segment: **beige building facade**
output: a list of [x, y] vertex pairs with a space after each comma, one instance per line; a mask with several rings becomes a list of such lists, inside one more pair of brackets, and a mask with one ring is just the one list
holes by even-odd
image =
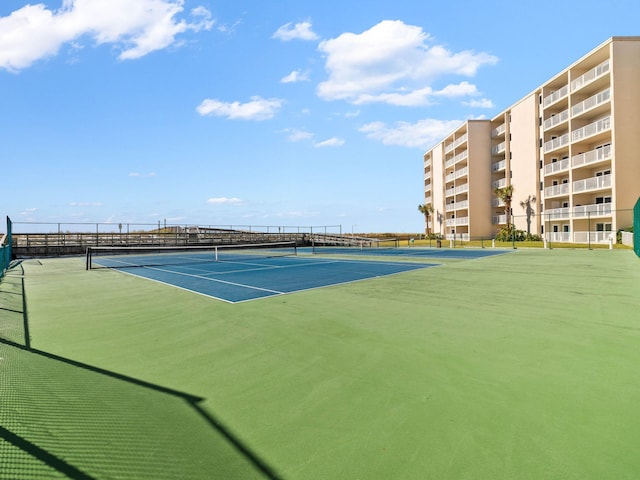
[[476, 239], [493, 237], [507, 222], [504, 204], [494, 195], [494, 189], [512, 185], [514, 190], [510, 220], [516, 228], [555, 242], [589, 243], [609, 242], [618, 230], [633, 225], [633, 205], [640, 196], [640, 37], [612, 37], [545, 83], [490, 120], [467, 120], [424, 155], [424, 202], [433, 208], [429, 230], [451, 239]]

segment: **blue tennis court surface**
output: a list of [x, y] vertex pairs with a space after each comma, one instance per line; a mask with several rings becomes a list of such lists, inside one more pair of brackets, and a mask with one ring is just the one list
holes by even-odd
[[402, 262], [355, 260], [323, 258], [315, 256], [286, 256], [282, 257], [251, 258], [226, 261], [191, 263], [175, 265], [143, 266], [121, 269], [128, 273], [156, 281], [232, 303], [240, 302], [362, 280], [431, 267], [437, 264]]

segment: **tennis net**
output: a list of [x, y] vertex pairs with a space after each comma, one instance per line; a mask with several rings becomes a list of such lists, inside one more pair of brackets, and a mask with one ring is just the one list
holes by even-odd
[[372, 239], [366, 238], [355, 238], [345, 237], [338, 240], [334, 239], [324, 242], [314, 242], [312, 250], [314, 254], [318, 254], [327, 253], [331, 254], [336, 253], [344, 253], [362, 251], [378, 251], [386, 249], [397, 249], [399, 246], [399, 240], [396, 238]]
[[196, 264], [212, 262], [240, 262], [268, 258], [297, 255], [297, 247], [295, 242], [270, 242], [272, 243], [207, 246], [196, 245], [192, 246], [161, 247], [143, 246], [117, 246], [113, 247], [99, 246], [91, 246], [87, 248], [86, 259], [86, 270], [102, 268], [122, 268]]

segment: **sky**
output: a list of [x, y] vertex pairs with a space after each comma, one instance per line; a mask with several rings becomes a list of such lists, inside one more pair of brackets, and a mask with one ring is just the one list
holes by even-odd
[[467, 119], [492, 118], [612, 36], [640, 35], [638, 0], [488, 1], [371, 0], [367, 2], [324, 0], [85, 0], [34, 1], [0, 0], [0, 213], [17, 223], [15, 231], [36, 230], [26, 222], [61, 223], [70, 231], [73, 223], [158, 224], [237, 226], [330, 227], [343, 233], [422, 233], [425, 221], [417, 208], [423, 201], [423, 154]]

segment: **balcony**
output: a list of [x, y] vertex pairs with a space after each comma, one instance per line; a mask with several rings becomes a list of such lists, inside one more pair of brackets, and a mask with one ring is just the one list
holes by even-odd
[[565, 134], [561, 136], [544, 143], [543, 149], [544, 153], [563, 147], [569, 144], [569, 140], [570, 138], [569, 134]]
[[445, 162], [445, 168], [448, 168], [465, 159], [468, 158], [468, 150], [464, 150], [466, 151], [461, 152]]
[[565, 97], [569, 94], [569, 89], [568, 85], [566, 85], [559, 90], [558, 90], [545, 97], [543, 101], [544, 108], [545, 108]]
[[451, 143], [445, 146], [445, 153], [447, 153], [451, 151], [463, 143], [467, 141], [467, 134], [465, 134], [455, 140]]
[[563, 184], [557, 185], [545, 188], [544, 193], [545, 198], [549, 198], [559, 196], [565, 196], [569, 195], [570, 191], [570, 185], [567, 183]]
[[507, 125], [503, 124], [499, 126], [492, 130], [491, 134], [493, 138], [501, 137], [505, 135], [506, 131], [506, 126]]
[[445, 192], [445, 197], [449, 197], [463, 193], [468, 192], [469, 188], [469, 185], [470, 184], [466, 183], [455, 187], [448, 188]]
[[570, 164], [569, 163], [569, 159], [563, 159], [563, 160], [550, 163], [550, 164], [545, 165], [544, 170], [544, 175], [549, 175], [564, 171], [569, 169]]
[[575, 117], [581, 114], [599, 106], [610, 101], [611, 97], [611, 91], [609, 88], [573, 106], [571, 110], [572, 117]]
[[565, 110], [558, 114], [553, 115], [543, 122], [543, 130], [547, 130], [567, 121], [569, 118], [569, 110]]
[[607, 174], [605, 175], [597, 176], [573, 182], [573, 189], [574, 193], [579, 193], [610, 188], [612, 185], [612, 174]]
[[460, 210], [463, 209], [467, 209], [469, 204], [468, 200], [463, 200], [465, 201], [454, 202], [456, 203], [450, 203], [445, 206], [445, 211], [449, 212], [450, 211]]
[[571, 158], [573, 168], [584, 166], [603, 161], [610, 160], [612, 157], [612, 150], [610, 145], [574, 156]]
[[507, 185], [507, 181], [506, 178], [504, 178], [492, 182], [492, 188], [494, 189], [498, 188], [502, 188], [506, 186]]
[[469, 217], [458, 217], [460, 218], [447, 219], [445, 223], [447, 227], [464, 225], [468, 225], [469, 223]]
[[501, 143], [492, 147], [491, 151], [492, 155], [497, 155], [502, 153], [505, 152], [506, 148], [506, 142], [501, 142]]
[[445, 177], [445, 182], [449, 182], [464, 176], [468, 176], [468, 167], [465, 167], [461, 169], [450, 174]]
[[501, 207], [505, 206], [505, 204], [503, 200], [499, 198], [493, 198], [491, 203], [492, 207]]
[[565, 207], [563, 208], [559, 208], [546, 210], [543, 215], [545, 220], [553, 220], [570, 219], [571, 215], [569, 207]]
[[571, 90], [575, 91], [585, 86], [599, 78], [608, 73], [610, 69], [610, 63], [609, 58], [594, 68], [588, 71], [584, 74], [579, 77], [575, 80], [571, 82]]
[[454, 193], [456, 194], [465, 193], [463, 192], [468, 192], [469, 188], [469, 184], [467, 183], [464, 184], [456, 187], [455, 186]]
[[595, 204], [580, 206], [575, 207], [574, 212], [574, 218], [611, 217], [612, 207], [611, 203], [603, 203], [601, 204]]
[[506, 215], [495, 215], [497, 216], [492, 216], [492, 224], [497, 225], [499, 225], [506, 224], [507, 220]]
[[491, 167], [492, 172], [498, 172], [506, 169], [506, 160], [501, 160], [503, 161], [495, 162], [493, 163]]
[[431, 179], [432, 175], [431, 171], [429, 170], [427, 171], [425, 171], [424, 176], [424, 180], [426, 180]]
[[611, 127], [611, 118], [612, 117], [608, 116], [579, 129], [572, 131], [571, 134], [572, 141], [578, 141], [592, 136], [610, 129]]

